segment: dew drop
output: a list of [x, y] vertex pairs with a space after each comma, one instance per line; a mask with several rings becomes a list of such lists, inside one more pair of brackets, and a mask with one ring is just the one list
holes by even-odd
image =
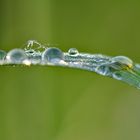
[[0, 50], [0, 61], [4, 60], [6, 56], [6, 52], [2, 50]]
[[137, 64], [134, 66], [140, 69], [140, 64]]
[[114, 72], [112, 75], [113, 78], [118, 80], [122, 80], [122, 77], [120, 73], [118, 72]]
[[27, 66], [30, 66], [31, 65], [31, 61], [27, 59], [25, 59], [22, 63]]
[[41, 55], [37, 54], [35, 54], [29, 57], [29, 58], [32, 64], [40, 64], [41, 62]]
[[140, 64], [135, 64], [133, 68], [133, 69], [136, 73], [140, 75]]
[[[133, 66], [133, 62], [130, 58], [123, 56], [115, 56], [117, 57], [113, 57], [112, 60], [113, 63], [117, 63], [118, 64], [120, 68], [125, 69], [134, 67]], [[117, 67], [116, 66], [116, 68], [117, 68]]]
[[22, 64], [24, 60], [27, 60], [28, 59], [26, 53], [25, 54], [24, 50], [20, 49], [14, 49], [9, 52], [8, 53], [6, 57], [7, 63], [16, 64]]
[[95, 70], [97, 73], [105, 76], [109, 76], [111, 72], [110, 71], [109, 67], [105, 65], [100, 65], [102, 66], [98, 66]]
[[137, 89], [140, 89], [140, 84], [138, 84]]
[[42, 63], [53, 63], [51, 64], [59, 63], [62, 59], [63, 61], [64, 56], [62, 51], [60, 49], [56, 48], [49, 48], [45, 50], [42, 54]]
[[75, 48], [70, 48], [68, 51], [69, 54], [72, 55], [77, 55], [79, 53], [77, 49]]

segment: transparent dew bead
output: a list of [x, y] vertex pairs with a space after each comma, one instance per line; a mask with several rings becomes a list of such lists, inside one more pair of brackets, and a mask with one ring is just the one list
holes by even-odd
[[140, 64], [135, 64], [133, 68], [134, 71], [138, 74], [140, 74]]
[[25, 50], [19, 49], [14, 49], [10, 51], [9, 51], [6, 57], [6, 59], [7, 63], [14, 64], [23, 64], [25, 60], [29, 59], [28, 58], [25, 52], [23, 51]]
[[79, 54], [78, 50], [75, 48], [70, 48], [68, 51], [69, 55], [75, 55]]
[[7, 53], [5, 51], [1, 50], [0, 51], [0, 61], [4, 60], [6, 56]]
[[60, 49], [56, 48], [49, 48], [45, 50], [42, 54], [42, 62], [43, 64], [48, 63], [56, 64], [57, 63], [62, 62], [60, 61], [64, 59], [64, 57], [63, 53]]
[[40, 64], [41, 62], [41, 55], [35, 54], [32, 56], [30, 56], [30, 60], [32, 64], [37, 65], [35, 64]]
[[120, 73], [118, 72], [114, 72], [112, 75], [113, 78], [118, 80], [122, 80], [122, 77]]
[[111, 72], [110, 71], [109, 67], [105, 65], [100, 65], [102, 66], [98, 66], [95, 70], [97, 73], [105, 76], [109, 76]]
[[140, 89], [140, 84], [138, 84], [137, 89]]
[[[127, 68], [131, 69], [133, 66], [133, 62], [130, 58], [123, 56], [117, 56], [112, 58], [112, 61], [115, 65], [116, 62], [116, 66], [117, 65], [122, 69], [129, 69]], [[117, 66], [116, 67], [117, 69]]]

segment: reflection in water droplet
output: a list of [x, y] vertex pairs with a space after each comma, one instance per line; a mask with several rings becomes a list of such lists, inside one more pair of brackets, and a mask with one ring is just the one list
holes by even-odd
[[136, 73], [140, 75], [140, 64], [135, 64], [133, 68], [133, 69]]
[[69, 54], [72, 55], [77, 55], [79, 53], [77, 49], [75, 48], [70, 48], [68, 51]]
[[31, 61], [27, 59], [25, 59], [22, 63], [25, 65], [30, 66], [31, 65]]
[[6, 56], [6, 52], [2, 50], [0, 50], [0, 61], [4, 60]]
[[122, 80], [122, 77], [120, 73], [118, 72], [114, 72], [112, 75], [113, 78], [118, 80]]
[[140, 64], [135, 64], [135, 68], [136, 67], [140, 69]]
[[137, 89], [140, 89], [140, 83], [137, 87]]
[[27, 59], [28, 59], [26, 53], [21, 49], [14, 49], [9, 52], [8, 53], [6, 57], [7, 63], [16, 64], [22, 64], [23, 61]]
[[32, 64], [40, 64], [41, 62], [41, 55], [37, 54], [33, 54], [35, 55], [30, 56], [30, 58], [29, 58]]
[[45, 50], [42, 55], [42, 63], [49, 63], [47, 62], [54, 64], [54, 63], [58, 63], [63, 60], [64, 56], [62, 51], [60, 49], [56, 48], [49, 48]]
[[[115, 56], [117, 57], [113, 57], [112, 60], [113, 63], [117, 63], [122, 69], [132, 68], [133, 66], [133, 62], [130, 58], [123, 56]], [[117, 67], [116, 66], [116, 68], [117, 68]]]
[[102, 66], [98, 66], [95, 70], [97, 73], [105, 76], [109, 76], [111, 73], [111, 72], [108, 66], [106, 65], [100, 65]]

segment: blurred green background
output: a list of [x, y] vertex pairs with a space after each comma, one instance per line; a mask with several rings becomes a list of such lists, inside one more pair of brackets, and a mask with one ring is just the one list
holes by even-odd
[[[0, 140], [140, 140], [140, 90], [134, 88], [122, 82], [101, 76], [91, 72], [74, 69], [63, 68], [59, 67], [49, 67], [34, 66], [30, 67], [0, 67]], [[0, 49], [8, 50], [20, 47], [29, 39], [34, 39], [45, 44], [50, 43], [66, 52], [71, 47], [75, 47], [81, 52], [100, 53], [113, 56], [118, 55], [125, 55], [131, 58], [136, 62], [140, 62], [139, 51], [140, 53], [140, 19], [140, 2], [136, 0], [105, 0], [81, 0], [25, 0], [0, 0]]]

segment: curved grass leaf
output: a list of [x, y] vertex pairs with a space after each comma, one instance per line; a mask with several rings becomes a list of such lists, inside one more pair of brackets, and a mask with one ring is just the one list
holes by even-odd
[[76, 48], [72, 48], [67, 52], [62, 52], [59, 48], [49, 47], [49, 48], [42, 45], [36, 41], [32, 40], [33, 41], [28, 41], [24, 49], [14, 49], [10, 51], [6, 54], [6, 52], [2, 50], [0, 52], [0, 64], [3, 65], [36, 65], [49, 66], [47, 65], [59, 66], [77, 68], [81, 69], [95, 72], [101, 75], [113, 78], [122, 81], [138, 88], [140, 88], [140, 65], [138, 64], [134, 64], [132, 60], [129, 58], [124, 56], [120, 56], [112, 57], [100, 54], [95, 54], [81, 53], [80, 54]]

